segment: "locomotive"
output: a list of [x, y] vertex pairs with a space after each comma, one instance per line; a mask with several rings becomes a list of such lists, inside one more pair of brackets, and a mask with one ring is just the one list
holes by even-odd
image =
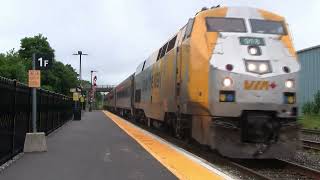
[[175, 137], [182, 139], [192, 139], [217, 151], [224, 156], [232, 158], [257, 159], [262, 159], [293, 156], [296, 150], [300, 148], [299, 131], [300, 127], [297, 121], [297, 103], [296, 99], [298, 74], [300, 67], [289, 30], [284, 17], [265, 10], [247, 7], [215, 7], [210, 9], [204, 8], [188, 21], [186, 25], [182, 28], [137, 67], [135, 72], [117, 86], [106, 96], [105, 103], [107, 109], [122, 116], [134, 119], [152, 127], [167, 127]]

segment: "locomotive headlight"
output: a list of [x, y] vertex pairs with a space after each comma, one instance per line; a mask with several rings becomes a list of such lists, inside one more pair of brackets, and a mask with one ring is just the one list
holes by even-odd
[[248, 66], [248, 70], [254, 72], [252, 71], [256, 71], [257, 67], [257, 65], [253, 63], [249, 63]]
[[245, 60], [246, 71], [249, 72], [258, 74], [262, 75], [263, 74], [271, 73], [272, 71], [271, 65], [269, 61], [264, 61], [258, 60], [260, 61], [252, 60]]
[[258, 53], [258, 49], [255, 47], [250, 47], [249, 49], [249, 53], [252, 55], [257, 55]]
[[248, 46], [248, 53], [253, 56], [260, 56], [262, 54], [261, 50], [259, 46]]
[[268, 71], [269, 71], [268, 66], [267, 64], [263, 63], [259, 65], [259, 71], [260, 73], [264, 73]]
[[294, 81], [292, 80], [287, 80], [285, 83], [286, 88], [289, 88], [290, 89], [294, 87]]
[[233, 83], [231, 78], [227, 77], [228, 78], [224, 78], [223, 81], [223, 86], [226, 87], [230, 87], [232, 84]]

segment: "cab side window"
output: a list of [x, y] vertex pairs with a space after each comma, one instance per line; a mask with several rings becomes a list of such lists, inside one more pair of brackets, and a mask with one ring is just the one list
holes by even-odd
[[186, 30], [183, 40], [184, 40], [190, 37], [193, 29], [194, 19], [192, 18], [190, 19], [189, 20], [187, 24], [186, 29]]
[[168, 43], [167, 43], [161, 48], [160, 49], [158, 53], [157, 61], [162, 58], [165, 54], [167, 49]]
[[175, 46], [176, 41], [177, 37], [177, 35], [169, 41], [168, 47], [166, 52], [168, 52], [174, 48]]

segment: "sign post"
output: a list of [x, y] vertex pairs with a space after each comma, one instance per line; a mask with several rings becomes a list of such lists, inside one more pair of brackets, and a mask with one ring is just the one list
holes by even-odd
[[32, 58], [32, 70], [29, 70], [29, 79], [28, 84], [31, 89], [32, 87], [32, 133], [27, 133], [26, 136], [24, 146], [24, 152], [42, 152], [47, 151], [46, 139], [45, 134], [44, 132], [37, 132], [37, 88], [40, 88], [41, 77], [41, 73], [40, 69], [47, 69], [51, 66], [51, 62], [50, 58], [47, 58], [38, 54], [33, 53]]
[[[36, 89], [38, 87], [32, 87], [32, 118], [33, 132], [36, 133], [37, 131], [36, 123], [37, 119], [36, 121], [37, 104]], [[32, 63], [32, 69], [34, 72], [35, 68], [35, 54], [33, 54]], [[40, 82], [37, 83], [39, 84], [31, 84], [34, 85], [38, 85], [39, 88], [40, 86]], [[39, 78], [37, 79], [39, 82], [40, 76], [40, 71], [38, 71], [39, 74]], [[31, 78], [30, 76], [29, 79]]]

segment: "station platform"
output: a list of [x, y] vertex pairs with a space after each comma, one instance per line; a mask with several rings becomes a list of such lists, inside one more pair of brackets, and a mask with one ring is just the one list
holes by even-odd
[[184, 153], [151, 134], [141, 129], [113, 114], [106, 111], [85, 112], [81, 121], [71, 121], [47, 137], [48, 152], [40, 153], [27, 153], [3, 171], [0, 175], [0, 180], [19, 180], [23, 179], [30, 180], [86, 180], [90, 179], [95, 180], [116, 179], [150, 179], [154, 180], [171, 179], [231, 179], [231, 178], [196, 159]]

